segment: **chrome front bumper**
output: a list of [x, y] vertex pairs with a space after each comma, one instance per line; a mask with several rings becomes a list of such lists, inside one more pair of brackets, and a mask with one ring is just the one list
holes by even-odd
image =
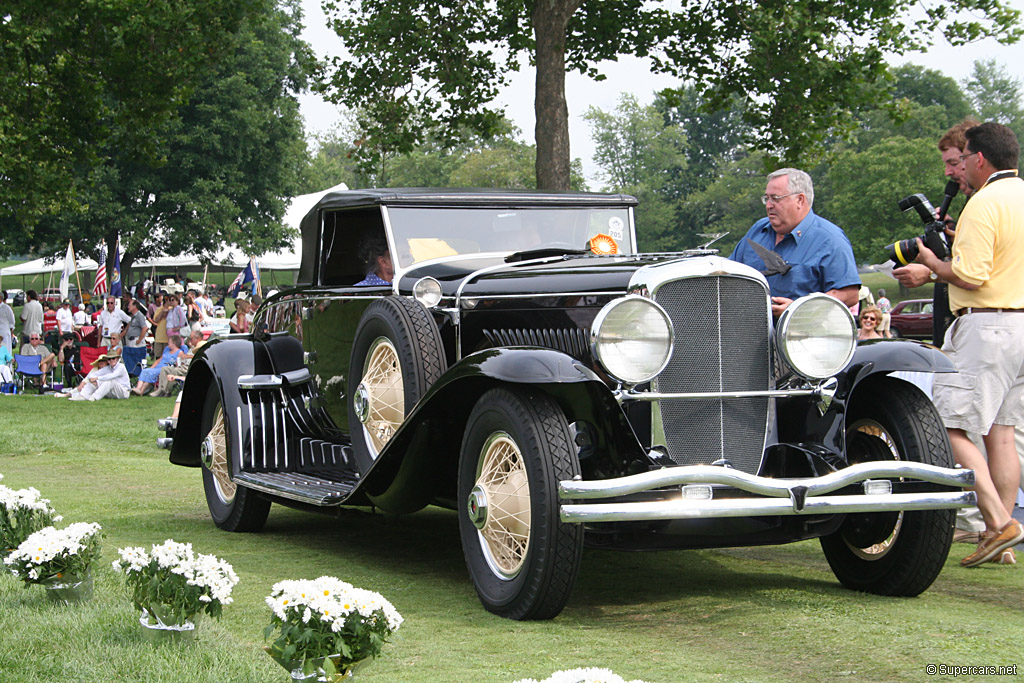
[[[725, 467], [701, 465], [674, 467], [614, 479], [590, 481], [568, 480], [559, 482], [559, 496], [562, 501], [598, 500], [679, 487], [679, 492], [663, 500], [635, 502], [562, 503], [560, 517], [563, 522], [609, 522], [789, 515], [804, 515], [960, 508], [977, 504], [974, 491], [903, 493], [885, 492], [887, 481], [902, 478], [961, 488], [974, 486], [973, 470], [944, 468], [917, 463], [892, 461], [860, 463], [823, 476], [798, 479], [776, 479], [753, 475]], [[714, 499], [715, 486], [727, 486], [754, 494], [750, 497]], [[866, 492], [859, 494], [826, 495], [859, 482]]]

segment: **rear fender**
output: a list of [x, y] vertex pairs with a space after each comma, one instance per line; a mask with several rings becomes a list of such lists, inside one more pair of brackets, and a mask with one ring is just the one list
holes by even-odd
[[[182, 392], [170, 461], [175, 464], [193, 467], [200, 466], [201, 427], [203, 409], [210, 386], [215, 385], [220, 393], [225, 411], [229, 415], [235, 413], [237, 407], [243, 406], [237, 383], [238, 376], [257, 373], [257, 366], [270, 365], [258, 345], [247, 339], [226, 339], [209, 342], [199, 349], [190, 364]], [[258, 355], [264, 357], [263, 363], [257, 363]]]

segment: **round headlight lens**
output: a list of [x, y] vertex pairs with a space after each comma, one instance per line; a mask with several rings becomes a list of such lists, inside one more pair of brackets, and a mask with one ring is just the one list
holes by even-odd
[[435, 279], [431, 277], [423, 277], [414, 284], [412, 292], [415, 299], [428, 308], [435, 306], [440, 302], [442, 295], [442, 289], [440, 283]]
[[640, 296], [632, 295], [610, 302], [600, 311], [595, 319], [591, 332], [591, 343], [594, 354], [604, 369], [614, 378], [626, 384], [640, 384], [651, 380], [663, 370], [671, 356], [673, 341], [673, 330], [671, 320], [662, 307], [652, 300]]
[[824, 294], [813, 294], [798, 299], [788, 306], [778, 321], [777, 343], [783, 357], [795, 372], [808, 379], [822, 379], [830, 377], [842, 370], [851, 361], [856, 345], [857, 330], [854, 319], [848, 308], [839, 300]]

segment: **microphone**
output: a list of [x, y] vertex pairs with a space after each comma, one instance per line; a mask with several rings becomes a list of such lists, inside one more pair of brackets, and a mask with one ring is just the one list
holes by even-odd
[[952, 200], [959, 191], [959, 184], [956, 180], [951, 180], [946, 183], [944, 194], [944, 198], [938, 212], [937, 219], [939, 221], [943, 221], [945, 217]]

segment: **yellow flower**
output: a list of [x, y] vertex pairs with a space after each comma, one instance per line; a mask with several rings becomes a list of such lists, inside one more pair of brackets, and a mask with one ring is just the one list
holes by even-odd
[[330, 591], [325, 589], [323, 594], [325, 595], [323, 596], [328, 596], [330, 595]]

